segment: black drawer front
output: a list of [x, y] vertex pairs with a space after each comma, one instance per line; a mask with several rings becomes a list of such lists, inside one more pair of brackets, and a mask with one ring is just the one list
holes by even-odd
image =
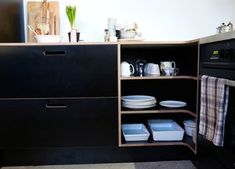
[[46, 147], [68, 147], [73, 146], [77, 147], [82, 146], [117, 146], [117, 99], [84, 99], [78, 100], [74, 99], [40, 100], [32, 100], [0, 101], [1, 112], [0, 117], [0, 133], [1, 137], [0, 142], [0, 147], [9, 148]]
[[0, 76], [1, 80], [0, 87], [0, 98], [4, 98], [51, 97], [94, 97], [117, 96], [117, 45], [76, 45], [68, 46], [16, 46], [0, 47]]

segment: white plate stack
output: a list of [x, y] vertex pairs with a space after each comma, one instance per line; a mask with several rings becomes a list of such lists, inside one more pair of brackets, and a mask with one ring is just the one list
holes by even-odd
[[151, 96], [143, 95], [129, 95], [127, 96], [123, 96], [122, 99], [122, 106], [127, 108], [134, 109], [142, 109], [151, 108], [155, 106], [156, 106], [157, 101], [156, 101], [155, 97]]

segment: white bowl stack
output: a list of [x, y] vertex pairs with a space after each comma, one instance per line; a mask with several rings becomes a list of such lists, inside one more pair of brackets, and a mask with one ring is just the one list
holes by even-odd
[[183, 124], [184, 122], [184, 125], [185, 131], [187, 135], [192, 137], [193, 135], [193, 130], [195, 133], [196, 129], [196, 124], [195, 120], [184, 120]]
[[142, 109], [151, 108], [155, 106], [156, 106], [157, 101], [156, 101], [155, 97], [151, 96], [143, 95], [129, 95], [127, 96], [123, 96], [122, 99], [122, 106], [126, 108], [135, 109]]

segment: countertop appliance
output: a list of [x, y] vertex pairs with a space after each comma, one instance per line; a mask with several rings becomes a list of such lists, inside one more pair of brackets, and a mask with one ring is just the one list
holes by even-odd
[[[200, 42], [200, 75], [206, 75], [228, 79], [231, 81], [235, 81], [235, 31], [216, 35], [201, 39]], [[230, 86], [229, 100], [228, 111], [226, 121], [225, 137], [224, 142], [225, 140], [225, 147], [221, 148], [213, 146], [208, 146], [212, 152], [215, 157], [225, 168], [234, 169], [235, 167], [235, 105], [233, 101], [235, 100], [235, 86]]]

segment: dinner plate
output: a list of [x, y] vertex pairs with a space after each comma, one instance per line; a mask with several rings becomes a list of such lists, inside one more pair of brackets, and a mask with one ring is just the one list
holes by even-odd
[[156, 104], [146, 105], [135, 105], [127, 104], [123, 103], [122, 106], [127, 108], [134, 109], [142, 109], [151, 108], [155, 106], [156, 106]]
[[122, 99], [123, 101], [128, 102], [140, 102], [155, 101], [156, 100], [155, 97], [151, 96], [143, 95], [129, 95], [127, 96], [123, 96]]
[[123, 104], [133, 105], [140, 106], [145, 106], [155, 104], [158, 102], [155, 100], [153, 100], [151, 101], [137, 102], [130, 101], [132, 102], [126, 101], [122, 101]]
[[177, 108], [184, 107], [188, 104], [186, 102], [173, 100], [167, 100], [159, 102], [160, 105], [166, 107], [173, 108]]

